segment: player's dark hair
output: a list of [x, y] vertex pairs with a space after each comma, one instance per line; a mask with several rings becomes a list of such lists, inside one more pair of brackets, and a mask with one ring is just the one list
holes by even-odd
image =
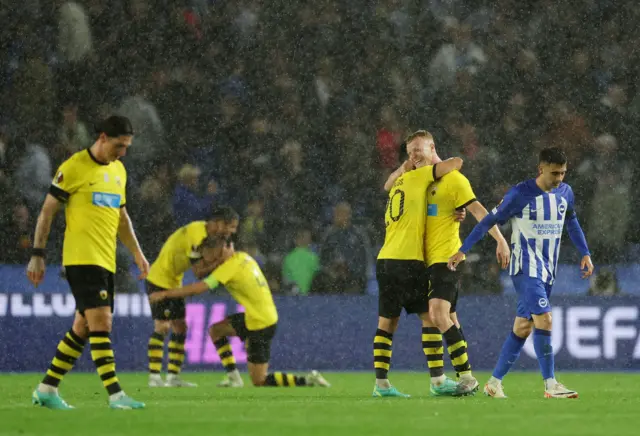
[[104, 133], [108, 137], [131, 136], [135, 134], [131, 122], [127, 117], [115, 115], [113, 115], [108, 118], [100, 122], [95, 126], [95, 130], [98, 135]]
[[219, 248], [229, 243], [229, 241], [226, 237], [222, 236], [207, 236], [202, 242], [199, 247], [202, 248], [214, 249]]
[[564, 165], [567, 163], [567, 159], [566, 155], [560, 148], [556, 147], [549, 147], [542, 150], [539, 155], [539, 163], [543, 163], [560, 165]]
[[212, 212], [210, 219], [212, 221], [219, 221], [221, 220], [228, 224], [236, 220], [239, 220], [239, 215], [232, 207], [228, 206], [222, 206], [220, 207], [216, 207]]

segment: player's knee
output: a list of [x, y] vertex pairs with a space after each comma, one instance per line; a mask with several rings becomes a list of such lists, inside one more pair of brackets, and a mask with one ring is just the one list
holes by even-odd
[[175, 320], [171, 322], [171, 327], [174, 333], [179, 334], [186, 334], [187, 332], [187, 325], [185, 320]]
[[158, 333], [164, 336], [168, 334], [171, 327], [171, 326], [170, 322], [166, 321], [160, 321], [156, 320], [154, 323], [154, 332]]
[[514, 326], [514, 327], [513, 331], [515, 335], [521, 338], [526, 338], [531, 334], [532, 330], [532, 324], [528, 323], [527, 324]]
[[534, 324], [537, 329], [539, 329], [551, 331], [552, 329], [552, 312], [548, 312], [543, 314], [534, 316]]
[[112, 328], [112, 315], [110, 309], [106, 307], [100, 307], [102, 308], [91, 309], [85, 310], [85, 317], [90, 331], [102, 331], [111, 332]]
[[442, 331], [446, 330], [450, 327], [452, 323], [448, 310], [446, 311], [440, 310], [441, 308], [435, 305], [431, 307], [430, 306], [429, 315], [432, 323]]
[[214, 324], [209, 327], [209, 335], [212, 341], [215, 342], [224, 337], [224, 336], [221, 331], [217, 325], [218, 324]]
[[378, 325], [378, 329], [384, 330], [385, 331], [389, 333], [394, 333], [397, 329], [399, 322], [399, 317], [393, 318], [389, 318], [379, 317]]

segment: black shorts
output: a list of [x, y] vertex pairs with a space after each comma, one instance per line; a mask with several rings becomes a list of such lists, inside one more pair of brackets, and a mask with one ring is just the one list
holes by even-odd
[[106, 269], [96, 265], [71, 265], [65, 267], [65, 275], [70, 287], [76, 303], [76, 309], [83, 317], [85, 310], [102, 307], [110, 307], [112, 313], [114, 306], [114, 274]]
[[423, 261], [409, 260], [379, 259], [376, 264], [376, 276], [379, 287], [379, 316], [386, 318], [395, 318], [400, 316], [403, 307], [408, 314], [415, 313], [420, 314], [428, 312], [428, 278], [426, 266]]
[[[186, 318], [186, 304], [184, 298], [168, 298], [156, 303], [150, 305], [153, 320], [163, 321], [178, 320], [182, 320]], [[167, 290], [166, 289], [155, 285], [149, 281], [145, 281], [146, 292], [149, 295], [155, 292]]]
[[458, 271], [451, 271], [448, 267], [446, 263], [437, 263], [432, 265], [428, 268], [430, 280], [429, 294], [428, 295], [430, 300], [435, 298], [444, 300], [451, 303], [450, 313], [455, 313], [458, 299], [460, 283], [460, 277]]
[[246, 325], [244, 313], [238, 313], [228, 316], [227, 318], [241, 340], [245, 342], [245, 347], [247, 351], [247, 361], [251, 363], [258, 364], [268, 363], [270, 359], [270, 355], [271, 343], [276, 331], [277, 324], [275, 324], [260, 330], [249, 330]]

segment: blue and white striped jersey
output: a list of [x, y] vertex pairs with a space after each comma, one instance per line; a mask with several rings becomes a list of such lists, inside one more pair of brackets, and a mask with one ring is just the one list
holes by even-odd
[[574, 210], [574, 195], [570, 186], [564, 183], [550, 192], [545, 192], [538, 187], [535, 178], [518, 184], [508, 192], [502, 202], [477, 225], [465, 240], [459, 251], [466, 254], [495, 224], [503, 224], [511, 220], [512, 228], [510, 270], [510, 275], [525, 274], [530, 277], [538, 279], [550, 285], [554, 283], [562, 233], [565, 221], [570, 238], [582, 256], [590, 255], [586, 240]]
[[511, 247], [511, 258], [509, 270], [509, 275], [516, 275], [522, 272], [530, 277], [539, 279], [545, 283], [553, 284], [555, 277], [565, 219], [571, 219], [575, 218], [574, 205], [574, 195], [570, 186], [564, 183], [550, 192], [545, 192], [537, 186], [535, 179], [531, 179], [515, 186], [508, 192], [503, 200], [491, 213], [499, 224], [503, 224], [510, 220], [512, 226]]

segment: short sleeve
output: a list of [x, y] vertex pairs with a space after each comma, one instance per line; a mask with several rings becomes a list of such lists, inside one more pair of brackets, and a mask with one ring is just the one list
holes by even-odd
[[424, 185], [426, 189], [430, 184], [434, 182], [435, 166], [433, 165], [428, 165], [423, 167], [413, 170], [414, 176], [418, 178], [420, 183]]
[[477, 200], [469, 181], [464, 175], [457, 171], [455, 171], [450, 174], [452, 185], [452, 189], [455, 199], [455, 208], [459, 209], [463, 208]]
[[120, 165], [120, 171], [121, 175], [120, 178], [122, 182], [122, 186], [121, 203], [120, 207], [122, 207], [126, 206], [127, 200], [126, 191], [127, 193], [127, 174], [126, 170], [124, 166], [121, 162], [117, 161]]
[[49, 190], [49, 193], [62, 202], [66, 202], [69, 198], [72, 195], [77, 191], [82, 184], [83, 180], [75, 162], [72, 158], [62, 163], [55, 175]]
[[526, 199], [521, 196], [517, 187], [510, 189], [498, 206], [491, 211], [492, 215], [496, 216], [497, 222], [501, 225], [505, 224], [511, 217], [519, 213], [524, 207], [526, 203]]

